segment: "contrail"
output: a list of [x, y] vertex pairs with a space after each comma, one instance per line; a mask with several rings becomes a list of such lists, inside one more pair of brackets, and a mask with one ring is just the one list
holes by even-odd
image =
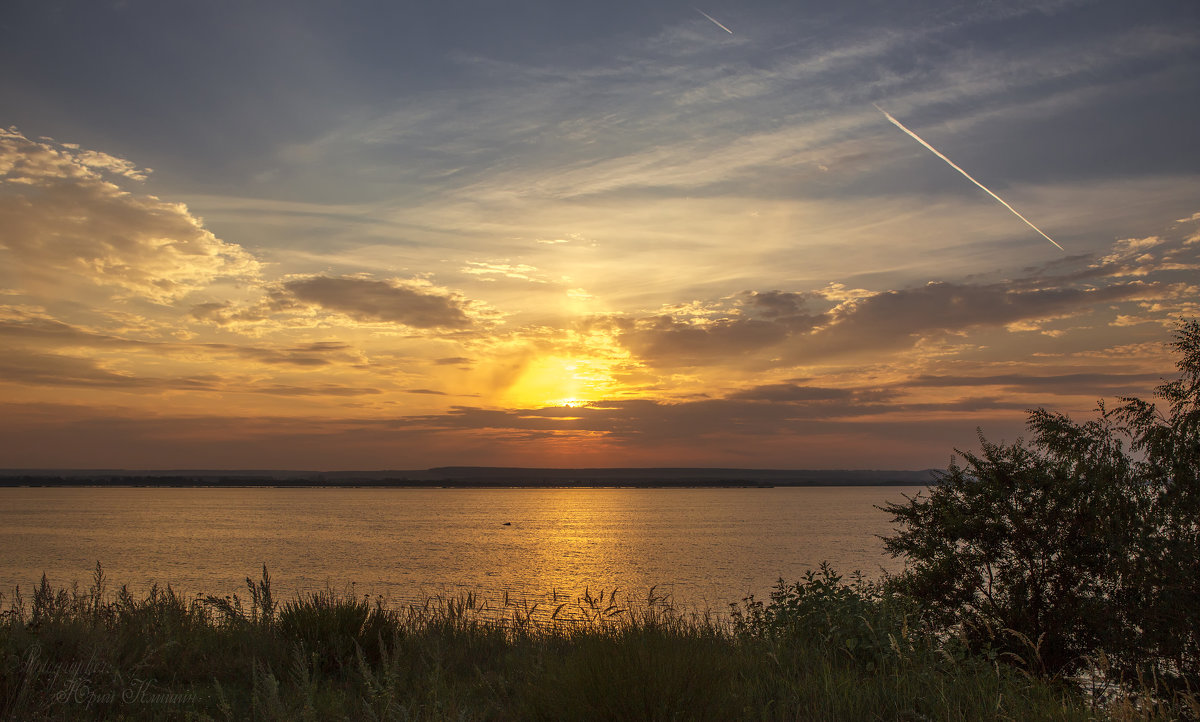
[[1064, 248], [1021, 214], [1009, 204], [928, 143], [879, 106], [873, 103], [874, 107], [882, 113], [891, 123], [895, 125], [987, 193], [1047, 240], [1064, 252]]
[[709, 15], [698, 8], [694, 8], [695, 10], [706, 18], [713, 23], [730, 34], [733, 34], [733, 31], [732, 31], [721, 23]]

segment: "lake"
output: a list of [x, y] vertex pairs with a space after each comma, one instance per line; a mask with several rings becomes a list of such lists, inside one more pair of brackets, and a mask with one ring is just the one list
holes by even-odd
[[26, 596], [44, 572], [56, 587], [76, 581], [87, 588], [97, 560], [103, 564], [110, 586], [126, 583], [136, 592], [167, 583], [190, 595], [245, 593], [244, 577], [258, 578], [266, 563], [278, 599], [327, 588], [382, 596], [390, 603], [419, 602], [436, 595], [477, 594], [538, 602], [617, 588], [619, 597], [644, 598], [651, 587], [683, 608], [723, 611], [750, 592], [763, 599], [780, 576], [791, 581], [828, 559], [840, 573], [860, 569], [870, 578], [900, 565], [885, 554], [877, 535], [891, 532], [888, 516], [873, 506], [914, 494], [925, 487], [787, 487], [756, 489], [603, 489], [105, 488], [0, 488], [0, 591], [8, 598], [18, 583]]

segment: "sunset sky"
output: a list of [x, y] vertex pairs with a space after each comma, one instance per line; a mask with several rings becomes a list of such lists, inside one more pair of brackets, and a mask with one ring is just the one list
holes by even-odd
[[[1026, 408], [1044, 406], [1087, 417], [1097, 399], [1149, 394], [1175, 361], [1164, 345], [1178, 319], [1200, 316], [1200, 7], [1194, 0], [1017, 2], [602, 2], [187, 2], [172, 0], [13, 0], [0, 20], [0, 467], [403, 469], [443, 465], [944, 468], [955, 448], [976, 448], [976, 427], [996, 441], [1021, 435]], [[1062, 251], [889, 121], [876, 103], [1060, 243]]]

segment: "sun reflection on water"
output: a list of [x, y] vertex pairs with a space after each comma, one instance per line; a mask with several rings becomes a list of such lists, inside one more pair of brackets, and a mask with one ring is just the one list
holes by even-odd
[[244, 592], [244, 579], [268, 565], [279, 597], [356, 583], [356, 589], [401, 605], [470, 592], [550, 607], [555, 602], [618, 588], [617, 598], [644, 599], [652, 586], [684, 608], [723, 610], [749, 592], [762, 598], [780, 577], [793, 579], [827, 559], [846, 572], [859, 568], [871, 576], [889, 562], [876, 535], [889, 532], [888, 518], [873, 506], [918, 490], [910, 487], [830, 487], [759, 489], [140, 489], [134, 488], [0, 489], [0, 544], [10, 551], [0, 571], [0, 589], [34, 584], [44, 571], [54, 584], [87, 583], [98, 559], [112, 583], [129, 583], [132, 589], [168, 582], [186, 593]]

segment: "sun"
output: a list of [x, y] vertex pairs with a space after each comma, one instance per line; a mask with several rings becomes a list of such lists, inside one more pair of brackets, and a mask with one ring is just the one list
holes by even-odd
[[612, 395], [618, 386], [611, 374], [611, 363], [601, 358], [590, 358], [556, 355], [549, 355], [536, 358], [528, 363], [519, 377], [505, 392], [506, 401], [524, 408], [561, 407], [578, 408]]

